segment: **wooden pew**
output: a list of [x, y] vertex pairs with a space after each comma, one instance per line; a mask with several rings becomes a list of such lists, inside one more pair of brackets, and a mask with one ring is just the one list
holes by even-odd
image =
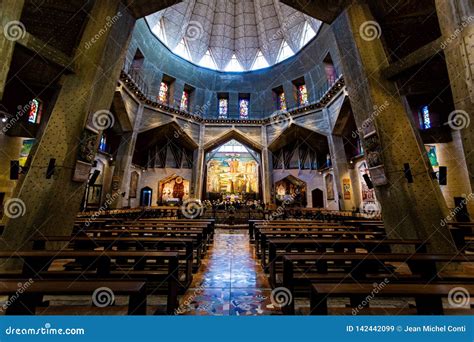
[[86, 235], [92, 238], [107, 237], [135, 237], [139, 238], [146, 237], [176, 237], [191, 238], [196, 240], [196, 245], [200, 252], [196, 257], [199, 265], [200, 254], [204, 255], [207, 251], [207, 245], [204, 240], [204, 233], [203, 228], [181, 229], [171, 229], [155, 227], [151, 229], [90, 229], [77, 234], [77, 236]]
[[316, 238], [320, 237], [345, 238], [343, 237], [352, 238], [359, 238], [376, 237], [380, 239], [385, 237], [385, 233], [382, 231], [362, 231], [349, 227], [322, 227], [315, 226], [308, 228], [271, 227], [268, 229], [261, 229], [257, 228], [255, 232], [255, 238], [256, 254], [260, 259], [262, 250], [266, 249], [267, 239], [273, 237], [312, 237]]
[[[167, 314], [173, 314], [178, 305], [179, 263], [179, 256], [177, 252], [135, 251], [82, 251], [60, 250], [49, 250], [45, 251], [0, 251], [0, 259], [17, 259], [24, 262], [22, 271], [6, 272], [0, 273], [0, 278], [11, 278], [16, 279], [20, 278], [49, 280], [53, 279], [96, 280], [102, 280], [107, 284], [107, 279], [135, 279], [150, 282], [159, 282], [158, 286], [154, 286], [149, 295], [159, 290], [160, 285], [167, 284], [166, 292], [167, 296]], [[66, 271], [51, 271], [50, 266], [56, 260], [87, 260], [87, 269], [78, 272]], [[136, 262], [127, 269], [112, 270], [112, 261], [120, 258], [132, 259]], [[146, 267], [150, 262], [157, 264], [166, 262], [166, 270], [147, 270]]]
[[[29, 281], [20, 279], [2, 279], [0, 282], [0, 295], [5, 296], [9, 296], [8, 306], [5, 312], [6, 315], [34, 315], [38, 305], [42, 305], [43, 296], [47, 295], [70, 296], [87, 295], [92, 297], [93, 293], [98, 289], [105, 286], [111, 290], [114, 295], [118, 295], [129, 296], [128, 315], [146, 315], [147, 300], [146, 283], [142, 281], [103, 281], [65, 280], [44, 280], [38, 279]], [[24, 284], [28, 282], [28, 286], [21, 287], [21, 294], [19, 294], [19, 284]]]
[[103, 248], [106, 250], [111, 250], [116, 247], [119, 250], [126, 250], [133, 248], [136, 250], [152, 250], [163, 251], [171, 248], [176, 250], [180, 249], [184, 249], [184, 254], [180, 254], [181, 259], [185, 261], [185, 278], [180, 285], [187, 288], [192, 281], [192, 277], [193, 268], [199, 268], [200, 264], [194, 264], [194, 250], [195, 240], [187, 238], [151, 237], [102, 237], [94, 238], [86, 236], [74, 236], [70, 237], [62, 236], [40, 236], [33, 239], [33, 250], [44, 250], [47, 243], [65, 243], [72, 244], [72, 249], [77, 250], [93, 250], [97, 248]]
[[[426, 253], [426, 242], [421, 240], [382, 239], [384, 240], [374, 239], [313, 239], [303, 238], [299, 239], [277, 238], [272, 238], [268, 240], [268, 254], [269, 260], [267, 269], [270, 273], [270, 284], [275, 282], [276, 263], [283, 261], [283, 254], [289, 253], [292, 249], [301, 252], [305, 249], [317, 250], [317, 252], [328, 252], [329, 250], [340, 251], [346, 250], [350, 252], [355, 251], [355, 249], [363, 249], [370, 253], [391, 253], [391, 247], [395, 245], [406, 246], [413, 246], [418, 253]], [[265, 249], [262, 255], [262, 261], [265, 256]], [[279, 255], [277, 251], [282, 251]]]
[[[457, 287], [461, 287], [467, 291], [471, 296], [474, 295], [474, 285], [470, 284], [429, 284], [425, 285], [413, 284], [387, 284], [377, 293], [377, 297], [415, 297], [417, 314], [422, 315], [443, 315], [445, 312], [442, 302], [442, 297], [448, 297], [451, 290]], [[374, 289], [373, 284], [311, 284], [311, 296], [310, 315], [328, 315], [328, 307], [327, 302], [328, 298], [337, 297], [355, 297], [364, 299], [371, 294]]]
[[267, 227], [273, 225], [287, 226], [288, 225], [295, 226], [302, 225], [300, 226], [313, 225], [323, 225], [328, 226], [335, 225], [339, 225], [341, 224], [328, 222], [309, 220], [249, 220], [249, 234], [251, 241], [255, 238], [254, 233], [256, 225]]
[[[277, 275], [273, 276], [275, 280], [274, 287], [282, 286], [288, 289], [294, 299], [298, 288], [306, 292], [305, 296], [309, 295], [308, 291], [310, 283], [314, 281], [321, 282], [332, 282], [337, 283], [354, 282], [361, 283], [366, 282], [373, 283], [388, 278], [390, 282], [416, 282], [423, 284], [434, 282], [464, 282], [474, 280], [469, 277], [460, 277], [451, 273], [439, 274], [435, 263], [467, 263], [474, 262], [474, 255], [428, 254], [416, 254], [374, 253], [369, 254], [361, 253], [297, 253], [283, 255], [282, 282], [278, 281]], [[413, 275], [407, 275], [393, 274], [390, 263], [406, 263]], [[287, 307], [283, 308], [286, 314], [294, 314], [294, 303], [290, 303]], [[341, 273], [338, 261], [346, 262], [345, 272]], [[332, 273], [328, 263], [332, 262], [333, 269], [339, 269]], [[388, 270], [383, 273], [385, 266]]]

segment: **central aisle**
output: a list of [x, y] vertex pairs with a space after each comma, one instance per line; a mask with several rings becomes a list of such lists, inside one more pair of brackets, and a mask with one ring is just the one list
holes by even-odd
[[264, 274], [259, 262], [255, 259], [253, 249], [249, 241], [247, 230], [216, 229], [213, 245], [210, 249], [198, 273], [194, 275], [193, 283], [186, 293], [180, 300], [179, 314], [192, 315], [263, 315], [280, 314], [280, 310], [272, 306], [270, 297], [271, 291], [267, 278]]

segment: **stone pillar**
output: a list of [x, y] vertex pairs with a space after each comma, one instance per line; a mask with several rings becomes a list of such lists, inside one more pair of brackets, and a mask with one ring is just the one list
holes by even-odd
[[194, 156], [193, 174], [194, 176], [194, 197], [197, 199], [203, 199], [203, 181], [205, 177], [204, 172], [205, 155], [203, 147], [204, 143], [205, 125], [201, 123], [200, 127], [199, 142], [199, 148], [195, 151]]
[[262, 126], [261, 130], [261, 134], [262, 144], [263, 148], [261, 157], [262, 159], [261, 170], [261, 174], [263, 178], [262, 180], [262, 188], [263, 196], [262, 196], [264, 203], [271, 203], [271, 191], [272, 187], [273, 177], [272, 171], [273, 169], [270, 165], [270, 160], [269, 156], [268, 143], [267, 135], [265, 126]]
[[[472, 122], [474, 117], [474, 3], [470, 0], [436, 0], [437, 14], [444, 40], [442, 47], [444, 51], [456, 111], [452, 113], [449, 119], [453, 121], [452, 127], [461, 130], [461, 134], [465, 157], [469, 175], [471, 189], [474, 189], [474, 122]], [[458, 167], [464, 168], [464, 164]], [[448, 170], [448, 172], [452, 172], [456, 170]], [[459, 120], [457, 125], [455, 119]]]
[[238, 119], [240, 115], [239, 114], [239, 94], [235, 92], [230, 92], [229, 94], [228, 107], [228, 118], [233, 119]]
[[[381, 77], [381, 71], [389, 65], [381, 40], [376, 37], [368, 37], [360, 33], [362, 25], [375, 21], [368, 6], [355, 0], [334, 22], [332, 27], [340, 53], [343, 57], [341, 62], [355, 119], [358, 127], [362, 127], [363, 122], [368, 119], [373, 122], [379, 137], [386, 176], [388, 184], [376, 187], [376, 195], [381, 205], [384, 222], [388, 235], [393, 238], [419, 238], [429, 242], [428, 249], [432, 252], [455, 252], [455, 247], [449, 231], [442, 223], [448, 212], [438, 184], [430, 176], [431, 168], [423, 145], [410, 114], [406, 113], [395, 84]], [[404, 163], [409, 163], [414, 177], [414, 183], [409, 184], [403, 175]], [[385, 108], [375, 112], [373, 108]]]
[[[104, 0], [95, 2], [88, 22], [86, 26], [74, 59], [76, 73], [63, 76], [61, 90], [46, 127], [38, 143], [37, 149], [32, 154], [32, 162], [28, 172], [16, 187], [13, 197], [22, 203], [24, 215], [7, 221], [1, 248], [6, 249], [29, 248], [28, 240], [40, 232], [46, 235], [70, 235], [84, 192], [85, 184], [72, 181], [77, 157], [80, 138], [87, 121], [92, 121], [93, 114], [110, 108], [125, 55], [125, 49], [129, 41], [135, 20], [119, 0]], [[50, 179], [46, 179], [46, 169], [51, 158], [56, 158], [56, 168], [54, 176]], [[114, 24], [110, 26], [111, 18], [114, 18]]]
[[[16, 137], [11, 137], [4, 134], [3, 129], [7, 127], [0, 122], [0, 188], [0, 192], [5, 193], [4, 202], [8, 200], [11, 196], [17, 182], [16, 180], [10, 180], [10, 160], [17, 160], [21, 150], [22, 146], [22, 138]], [[0, 217], [0, 222], [3, 223], [7, 219], [7, 215], [3, 217]]]
[[15, 46], [15, 41], [21, 38], [21, 37], [25, 32], [23, 24], [19, 22], [24, 5], [24, 0], [4, 0], [0, 2], [0, 21], [1, 25], [0, 44], [0, 100], [2, 100], [5, 87]]
[[287, 108], [289, 109], [297, 107], [298, 105], [296, 97], [296, 93], [295, 88], [292, 82], [286, 80], [283, 84], [283, 89], [284, 91], [287, 104]]
[[[144, 104], [138, 105], [137, 113], [132, 116], [136, 118], [133, 124], [133, 132], [124, 133], [121, 138], [121, 142], [117, 154], [116, 158], [113, 178], [116, 180], [120, 179], [120, 187], [119, 194], [125, 194], [125, 196], [118, 196], [118, 200], [114, 204], [115, 208], [129, 207], [129, 197], [130, 183], [131, 167], [137, 138], [142, 119], [144, 108]], [[112, 196], [118, 190], [112, 189]]]
[[173, 99], [172, 98], [173, 103], [172, 104], [170, 100], [170, 104], [174, 106], [176, 108], [180, 108], [182, 96], [184, 91], [184, 87], [185, 85], [184, 81], [180, 80], [175, 80], [173, 83], [173, 95], [172, 93]]
[[[353, 196], [351, 196], [351, 200], [344, 200], [343, 181], [344, 177], [350, 179], [350, 176], [347, 159], [344, 147], [343, 139], [341, 136], [333, 135], [329, 135], [328, 138], [330, 152], [333, 170], [334, 171], [335, 183], [337, 191], [337, 197], [341, 210], [352, 210], [354, 205]], [[351, 193], [353, 191], [351, 185]]]

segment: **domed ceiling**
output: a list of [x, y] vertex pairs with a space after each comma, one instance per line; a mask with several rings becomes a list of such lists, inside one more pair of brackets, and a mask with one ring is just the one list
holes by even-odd
[[178, 55], [198, 65], [222, 71], [243, 71], [254, 70], [274, 65], [298, 52], [303, 47], [316, 35], [320, 28], [321, 22], [298, 11], [276, 0], [186, 0], [146, 17], [147, 22], [155, 35], [172, 51]]

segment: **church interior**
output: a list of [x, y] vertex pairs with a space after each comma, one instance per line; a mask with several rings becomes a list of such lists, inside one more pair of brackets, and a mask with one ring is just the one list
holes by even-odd
[[0, 315], [188, 315], [223, 316], [286, 315], [473, 315], [474, 308], [474, 131], [470, 121], [474, 114], [474, 5], [472, 0], [225, 0], [2, 0], [0, 8]]

